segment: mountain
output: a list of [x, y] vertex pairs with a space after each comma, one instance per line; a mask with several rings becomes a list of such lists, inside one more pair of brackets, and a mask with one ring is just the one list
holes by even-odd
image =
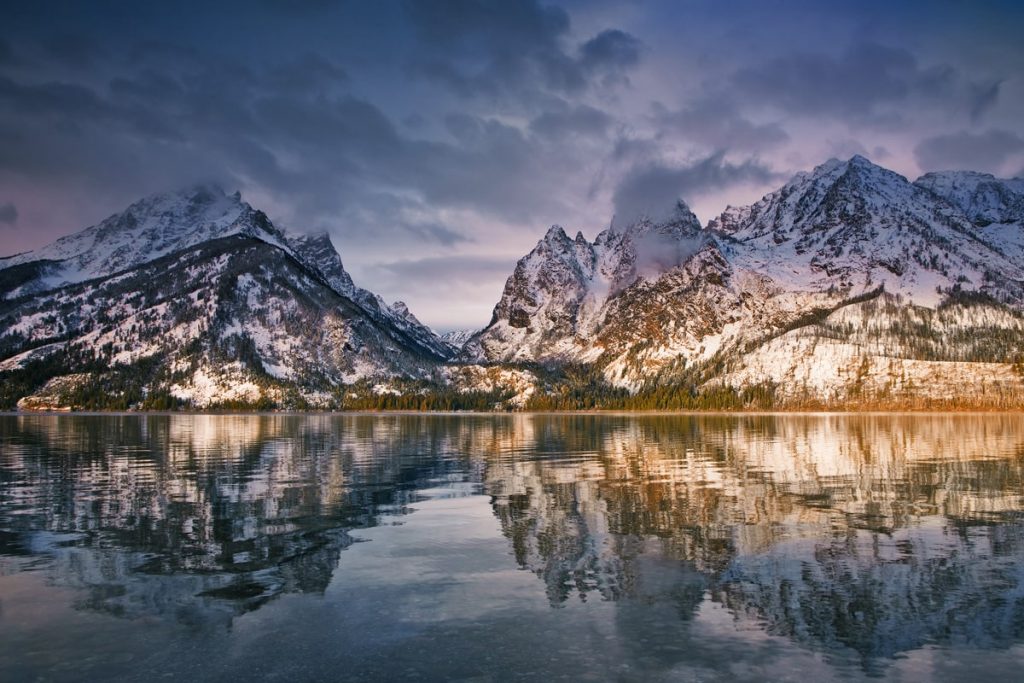
[[[692, 262], [710, 261], [713, 269], [715, 247], [687, 207], [680, 203], [672, 217], [662, 222], [641, 218], [622, 228], [612, 227], [600, 233], [592, 244], [579, 233], [572, 240], [559, 225], [552, 227], [534, 249], [521, 260], [508, 280], [488, 326], [463, 347], [462, 358], [495, 362], [540, 361], [597, 361], [617, 335], [646, 334], [649, 330], [621, 329], [622, 316], [616, 306], [618, 302], [629, 300], [659, 280], [664, 273]], [[668, 326], [664, 325], [658, 332], [668, 332]], [[669, 306], [660, 307], [670, 314]]]
[[236, 195], [205, 185], [143, 199], [105, 221], [36, 251], [0, 259], [0, 405], [26, 407], [348, 407], [420, 409], [824, 407], [1012, 407], [1024, 404], [1024, 181], [967, 172], [929, 173], [914, 182], [858, 156], [827, 162], [794, 178], [748, 207], [729, 207], [704, 227], [681, 200], [670, 211], [611, 224], [592, 241], [554, 225], [516, 265], [485, 329], [437, 336], [400, 301], [392, 304], [353, 283], [328, 235], [284, 231]]
[[708, 227], [726, 238], [731, 261], [739, 267], [763, 273], [790, 289], [813, 290], [836, 288], [852, 292], [865, 292], [882, 284], [888, 293], [902, 295], [912, 302], [936, 306], [955, 286], [985, 292], [1007, 302], [1019, 302], [1023, 295], [1024, 268], [995, 249], [961, 210], [899, 175], [857, 156], [844, 163], [833, 159], [808, 174], [799, 174], [782, 188], [749, 207], [728, 209]]
[[929, 172], [913, 183], [943, 198], [961, 210], [974, 225], [983, 227], [993, 224], [1011, 224], [1024, 225], [1024, 178], [999, 179], [990, 174], [964, 171]]
[[929, 173], [916, 180], [915, 184], [942, 198], [960, 210], [976, 227], [987, 242], [993, 245], [1018, 264], [1024, 263], [1024, 179], [998, 179], [989, 174], [961, 171]]
[[1020, 377], [1013, 365], [1023, 350], [1021, 309], [1024, 302], [1024, 261], [971, 221], [962, 208], [920, 182], [913, 183], [858, 156], [844, 162], [833, 160], [795, 178], [750, 207], [728, 209], [707, 228], [719, 235], [729, 260], [736, 268], [764, 276], [786, 296], [803, 296], [813, 292], [826, 297], [825, 307], [808, 310], [792, 329], [765, 330], [761, 340], [721, 358], [718, 381], [735, 387], [767, 382], [791, 397], [799, 395], [823, 402], [873, 398], [895, 401], [921, 398], [940, 399], [986, 392], [997, 403], [1005, 393], [1019, 391]]
[[451, 350], [453, 356], [458, 354], [467, 342], [480, 331], [476, 329], [461, 329], [447, 332], [440, 335], [441, 340], [447, 344]]
[[[916, 183], [857, 156], [845, 161], [833, 160], [795, 178], [749, 207], [729, 208], [703, 229], [681, 202], [672, 218], [657, 223], [642, 218], [620, 230], [606, 229], [591, 245], [581, 234], [572, 240], [556, 226], [517, 264], [486, 328], [463, 348], [462, 358], [493, 363], [589, 364], [604, 382], [641, 393], [659, 385], [690, 386], [690, 391], [766, 389], [787, 401], [937, 400], [975, 390], [1002, 398], [1022, 388], [1014, 363], [1024, 352], [1024, 259], [1009, 246], [1005, 228], [997, 233], [971, 219], [966, 210], [926, 177]], [[1012, 182], [1006, 184], [1002, 209], [1012, 210]]]
[[354, 286], [327, 234], [301, 235], [280, 230], [261, 212], [215, 187], [205, 185], [145, 198], [104, 221], [43, 248], [0, 261], [0, 371], [6, 374], [5, 402], [36, 393], [39, 405], [70, 398], [83, 406], [99, 395], [118, 405], [322, 405], [330, 404], [339, 387], [379, 377], [426, 377], [452, 350], [403, 306], [390, 307], [374, 294]]

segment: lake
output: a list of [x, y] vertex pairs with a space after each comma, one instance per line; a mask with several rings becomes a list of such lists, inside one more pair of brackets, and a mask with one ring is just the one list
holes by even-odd
[[940, 680], [1019, 679], [1024, 660], [1024, 415], [734, 415], [0, 415], [0, 680], [456, 680], [489, 681]]

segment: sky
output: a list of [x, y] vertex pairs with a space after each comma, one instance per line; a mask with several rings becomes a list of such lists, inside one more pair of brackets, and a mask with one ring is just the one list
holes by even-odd
[[146, 195], [214, 181], [294, 231], [328, 230], [355, 282], [391, 300], [404, 300], [421, 320], [441, 331], [484, 326], [515, 264], [554, 223], [592, 239], [609, 225], [685, 201], [704, 223], [731, 205], [746, 205], [827, 159], [861, 154], [912, 179], [930, 170], [966, 169], [1024, 177], [1024, 3], [994, 0], [829, 2], [642, 0], [540, 2], [535, 0], [265, 0], [161, 3], [100, 0], [63, 2], [0, 2], [0, 254], [34, 249], [101, 220]]

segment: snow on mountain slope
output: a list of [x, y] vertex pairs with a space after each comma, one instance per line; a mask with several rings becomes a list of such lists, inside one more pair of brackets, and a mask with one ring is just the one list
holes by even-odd
[[730, 208], [709, 224], [709, 229], [723, 236], [724, 248], [735, 267], [764, 274], [789, 290], [824, 290], [831, 288], [855, 295], [884, 285], [886, 291], [923, 305], [936, 305], [954, 288], [983, 291], [1000, 300], [1017, 304], [1024, 300], [1024, 268], [995, 249], [960, 210], [900, 176], [856, 156], [845, 162], [832, 160], [808, 173], [800, 173], [782, 188], [749, 207]]
[[[1023, 335], [1016, 316], [1024, 303], [1024, 260], [1012, 257], [946, 199], [858, 156], [846, 161], [833, 160], [802, 174], [750, 207], [729, 208], [704, 230], [681, 202], [674, 219], [657, 224], [641, 220], [621, 231], [607, 229], [591, 245], [581, 235], [572, 240], [556, 225], [516, 267], [494, 311], [491, 323], [465, 346], [461, 357], [480, 362], [590, 362], [612, 383], [635, 390], [651, 380], [708, 382], [727, 371], [735, 382], [787, 382], [798, 376], [787, 363], [811, 357], [808, 345], [789, 341], [819, 334], [818, 322], [837, 319], [839, 311], [884, 295], [900, 311], [931, 310], [953, 301], [943, 320], [955, 314], [968, 321], [964, 329], [943, 322], [927, 332], [960, 344], [960, 356], [927, 338], [920, 323], [904, 320], [876, 333], [877, 353], [925, 362], [980, 362], [973, 338], [991, 331], [1015, 339]], [[1000, 348], [983, 355], [986, 361], [1006, 361], [1023, 346], [1000, 336]], [[853, 329], [828, 327], [827, 336], [851, 335]], [[846, 380], [833, 372], [829, 381], [838, 388]], [[1007, 324], [993, 328], [984, 321], [997, 317]]]
[[0, 260], [0, 297], [11, 298], [41, 292], [127, 270], [171, 253], [208, 241], [234, 235], [251, 237], [281, 249], [320, 276], [334, 291], [357, 302], [381, 323], [396, 325], [439, 356], [450, 355], [450, 349], [402, 305], [402, 310], [393, 310], [377, 296], [354, 285], [326, 231], [310, 234], [280, 230], [262, 213], [243, 201], [238, 193], [227, 195], [215, 185], [198, 185], [173, 193], [157, 194], [139, 201], [97, 225], [63, 238], [41, 249]]
[[1024, 179], [998, 179], [989, 174], [960, 171], [928, 173], [914, 183], [944, 199], [962, 211], [988, 242], [1018, 264], [1024, 264]]
[[977, 226], [983, 226], [994, 223], [1006, 224], [1011, 223], [1024, 224], [1024, 178], [999, 179], [990, 174], [965, 171], [928, 172], [913, 183], [927, 190], [946, 200], [958, 208]]
[[42, 261], [50, 263], [44, 276], [27, 282], [21, 287], [5, 292], [7, 299], [28, 292], [47, 291], [61, 286], [115, 273], [206, 241], [236, 234], [247, 235], [286, 248], [284, 235], [272, 225], [265, 215], [243, 202], [238, 194], [227, 196], [220, 188], [210, 185], [197, 185], [179, 192], [154, 195], [141, 200], [94, 226], [60, 239], [45, 247], [0, 261], [0, 269]]
[[935, 309], [907, 305], [890, 295], [839, 308], [824, 318], [771, 339], [745, 353], [728, 356], [721, 373], [708, 383], [712, 385], [750, 386], [773, 385], [778, 399], [809, 403], [834, 401], [843, 403], [904, 402], [919, 399], [993, 407], [1008, 407], [1018, 400], [1024, 387], [1024, 379], [1016, 362], [1024, 353], [1024, 316], [1013, 310], [986, 305], [950, 305]]
[[334, 290], [358, 303], [366, 312], [383, 324], [396, 327], [415, 339], [417, 343], [430, 349], [432, 353], [442, 357], [450, 357], [455, 352], [436, 333], [417, 319], [404, 302], [399, 301], [390, 306], [379, 296], [367, 290], [357, 287], [344, 267], [339, 255], [326, 232], [310, 234], [287, 233], [287, 243], [301, 261], [318, 271]]
[[0, 262], [0, 371], [19, 371], [36, 385], [54, 375], [77, 374], [90, 377], [95, 391], [97, 382], [132, 384], [138, 398], [160, 391], [201, 406], [227, 400], [281, 403], [290, 394], [321, 402], [334, 387], [377, 376], [426, 377], [452, 350], [402, 306], [394, 308], [352, 283], [327, 235], [291, 235], [276, 228], [262, 213], [214, 189], [200, 186], [175, 195], [152, 196], [100, 224], [34, 252]]
[[553, 226], [535, 248], [517, 264], [494, 311], [491, 323], [463, 348], [463, 357], [494, 361], [555, 360], [579, 359], [593, 361], [602, 350], [595, 344], [605, 324], [609, 302], [629, 288], [657, 279], [663, 273], [687, 261], [704, 244], [699, 223], [686, 206], [680, 203], [673, 218], [657, 223], [643, 218], [621, 229], [610, 228], [600, 233], [592, 244], [580, 233], [572, 240], [560, 226]]
[[673, 217], [658, 224], [644, 218], [622, 230], [606, 229], [591, 245], [580, 235], [573, 241], [557, 226], [551, 229], [534, 250], [519, 262], [494, 312], [491, 324], [464, 346], [462, 357], [483, 362], [583, 362], [595, 364], [611, 383], [634, 389], [672, 364], [706, 362], [723, 348], [765, 334], [817, 308], [834, 306], [842, 297], [829, 294], [784, 291], [767, 277], [750, 272], [737, 272], [726, 256], [719, 235], [701, 228], [693, 214], [680, 201]]
[[453, 330], [440, 335], [441, 340], [447, 344], [451, 350], [453, 356], [458, 354], [469, 340], [481, 331], [474, 329], [463, 329], [461, 330]]

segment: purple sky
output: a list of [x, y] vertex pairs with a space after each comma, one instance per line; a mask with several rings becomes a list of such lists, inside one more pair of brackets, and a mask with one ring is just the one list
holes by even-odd
[[484, 325], [514, 264], [554, 222], [592, 238], [616, 216], [659, 210], [681, 196], [705, 222], [729, 204], [746, 204], [829, 157], [858, 153], [912, 178], [927, 170], [960, 168], [1024, 176], [1024, 4], [1017, 2], [673, 2], [350, 1], [167, 3], [97, 2], [5, 2], [0, 35], [0, 253], [28, 250], [97, 222], [146, 194], [213, 179], [292, 229], [328, 229], [355, 281], [391, 299], [404, 299], [421, 319], [441, 330]]

